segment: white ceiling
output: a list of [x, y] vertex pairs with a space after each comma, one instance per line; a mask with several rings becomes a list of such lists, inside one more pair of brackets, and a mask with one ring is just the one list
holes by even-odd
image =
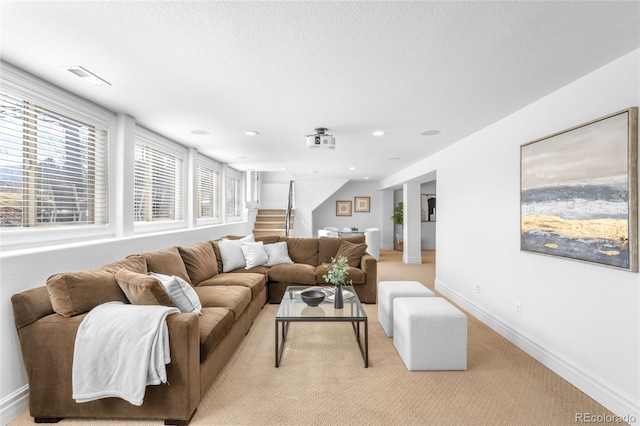
[[[1, 1], [1, 59], [115, 111], [129, 114], [146, 127], [241, 170], [285, 171], [294, 177], [318, 177], [380, 180], [422, 159], [640, 46], [640, 2], [471, 2], [344, 2], [101, 1]], [[304, 138], [317, 127], [327, 127], [336, 139], [336, 150], [308, 150]], [[111, 86], [91, 86], [60, 66], [80, 65], [110, 82]], [[193, 129], [209, 130], [208, 136], [191, 135]], [[421, 132], [439, 130], [436, 136], [421, 136]], [[245, 136], [247, 130], [260, 131], [260, 136]], [[378, 137], [372, 135], [373, 130], [384, 130], [386, 135]]]

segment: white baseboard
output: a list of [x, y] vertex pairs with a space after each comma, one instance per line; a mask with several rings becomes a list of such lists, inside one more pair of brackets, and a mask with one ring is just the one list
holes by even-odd
[[5, 426], [28, 411], [28, 385], [26, 385], [1, 400], [0, 401], [0, 425]]
[[[564, 379], [631, 425], [640, 425], [640, 405], [629, 396], [624, 394], [610, 384], [574, 363], [569, 359], [559, 354], [497, 317], [477, 306], [449, 287], [441, 281], [435, 279], [435, 289], [492, 329]], [[600, 415], [604, 413], [588, 413], [594, 415]]]

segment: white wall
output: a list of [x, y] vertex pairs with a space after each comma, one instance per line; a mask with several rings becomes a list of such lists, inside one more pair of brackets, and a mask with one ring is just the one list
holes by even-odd
[[[586, 263], [528, 253], [520, 251], [519, 195], [520, 145], [618, 111], [640, 104], [640, 51], [636, 50], [476, 133], [448, 148], [382, 182], [380, 188], [392, 187], [433, 170], [437, 170], [437, 241], [436, 288], [616, 414], [635, 416], [635, 425], [640, 419], [640, 274]], [[516, 314], [516, 303], [522, 303], [522, 316]], [[492, 209], [480, 208], [487, 200], [491, 200]]]
[[[381, 229], [385, 226], [392, 226], [391, 218], [392, 212], [388, 212], [387, 221], [383, 220], [383, 210], [382, 195], [376, 183], [349, 181], [318, 206], [313, 212], [313, 235], [317, 237], [317, 230], [329, 226], [334, 226], [340, 229], [347, 227], [357, 227], [361, 232], [368, 228], [377, 228]], [[336, 201], [352, 201], [352, 216], [336, 216]], [[355, 212], [355, 197], [370, 197], [370, 212]]]

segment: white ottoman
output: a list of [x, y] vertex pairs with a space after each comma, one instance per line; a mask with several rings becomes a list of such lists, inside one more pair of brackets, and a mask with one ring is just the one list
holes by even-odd
[[467, 370], [467, 316], [443, 298], [437, 297], [420, 297], [418, 298], [395, 298], [394, 303], [394, 345], [408, 370]]
[[432, 297], [436, 295], [433, 292], [422, 284], [416, 281], [380, 281], [378, 284], [377, 295], [378, 293], [378, 320], [388, 337], [393, 337], [393, 300], [397, 297]]

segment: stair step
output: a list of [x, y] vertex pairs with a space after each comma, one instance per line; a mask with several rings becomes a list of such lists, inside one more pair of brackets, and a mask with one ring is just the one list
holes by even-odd
[[[254, 229], [253, 233], [255, 237], [266, 236], [285, 236], [286, 234], [284, 229], [273, 229], [269, 230], [261, 229], [263, 230], [255, 229]], [[289, 236], [293, 235], [293, 231], [289, 231]]]
[[254, 228], [259, 229], [284, 229], [285, 227], [285, 223], [283, 222], [257, 222], [254, 224]]
[[258, 215], [275, 215], [284, 216], [286, 213], [286, 209], [258, 209]]
[[[258, 209], [253, 231], [254, 235], [259, 236], [285, 236], [286, 234], [285, 228], [286, 222], [286, 209]], [[291, 211], [291, 217], [289, 229], [289, 236], [293, 235], [294, 211]]]
[[[280, 222], [284, 223], [285, 219], [285, 217], [281, 216], [257, 216], [256, 218], [256, 222]], [[291, 220], [293, 220], [295, 216], [291, 216]]]

